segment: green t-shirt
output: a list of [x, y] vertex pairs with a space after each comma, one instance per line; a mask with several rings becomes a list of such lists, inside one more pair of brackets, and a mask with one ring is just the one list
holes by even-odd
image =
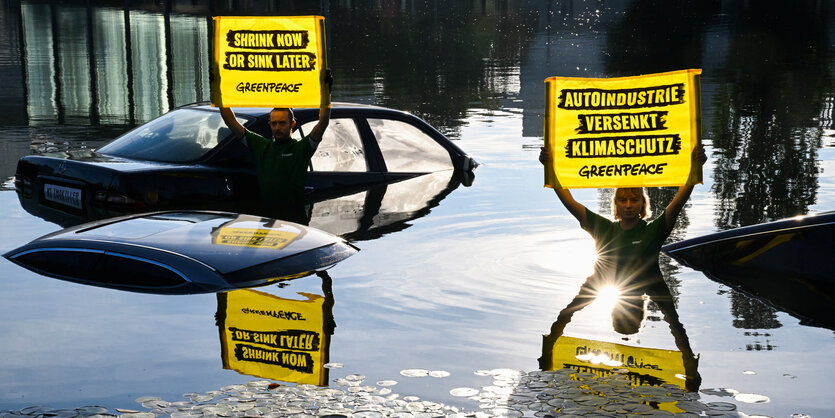
[[659, 253], [662, 245], [668, 234], [665, 222], [665, 211], [655, 218], [648, 222], [642, 218], [635, 227], [629, 230], [622, 230], [617, 221], [611, 221], [591, 211], [586, 209], [587, 230], [595, 240], [595, 245], [598, 255], [595, 265], [595, 274], [602, 279], [612, 280], [617, 283], [638, 279], [649, 274], [660, 276], [661, 272], [658, 263]]
[[299, 141], [291, 140], [279, 143], [247, 130], [245, 136], [248, 145], [254, 154], [261, 198], [268, 201], [292, 200], [298, 203], [303, 199], [307, 176], [309, 162], [314, 152], [308, 136]]

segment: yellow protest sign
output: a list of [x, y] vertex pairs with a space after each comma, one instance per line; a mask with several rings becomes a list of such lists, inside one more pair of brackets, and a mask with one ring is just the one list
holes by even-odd
[[326, 67], [324, 18], [320, 16], [268, 17], [241, 17], [223, 16], [214, 18], [214, 47], [213, 76], [211, 90], [211, 101], [214, 106], [236, 107], [319, 107], [323, 104], [329, 104], [329, 94], [322, 84]]
[[218, 324], [221, 342], [223, 367], [251, 376], [304, 384], [325, 385], [327, 381], [327, 369], [323, 367], [327, 360], [330, 336], [325, 330], [326, 312], [331, 304], [325, 304], [326, 297], [303, 293], [307, 300], [286, 299], [251, 289], [243, 289], [218, 294]]
[[646, 187], [675, 186], [701, 182], [701, 167], [691, 167], [691, 152], [699, 145], [701, 120], [699, 76], [702, 70], [692, 69], [631, 77], [601, 79], [585, 78], [553, 77], [546, 79], [545, 146], [552, 159], [545, 164], [545, 186], [555, 188]]

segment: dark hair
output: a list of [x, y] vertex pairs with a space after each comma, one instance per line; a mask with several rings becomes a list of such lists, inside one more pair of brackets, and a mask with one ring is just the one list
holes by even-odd
[[295, 120], [295, 118], [293, 110], [290, 108], [273, 108], [271, 111], [271, 113], [275, 111], [285, 111], [289, 113], [290, 119], [291, 122]]

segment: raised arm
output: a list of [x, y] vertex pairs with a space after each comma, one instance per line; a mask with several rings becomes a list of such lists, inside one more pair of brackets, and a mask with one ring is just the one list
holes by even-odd
[[242, 139], [246, 130], [238, 121], [234, 113], [230, 108], [226, 107], [220, 107], [220, 113], [224, 121], [227, 126], [232, 132], [235, 138]]
[[[555, 193], [566, 208], [580, 223], [583, 228], [587, 227], [586, 211], [586, 207], [575, 200], [568, 189], [554, 188]], [[550, 156], [545, 147], [541, 147], [539, 161], [544, 165], [550, 160]]]
[[[668, 230], [672, 230], [674, 224], [680, 212], [692, 193], [695, 184], [688, 181], [688, 183], [679, 187], [678, 192], [666, 208], [665, 213], [665, 223], [667, 226]], [[692, 159], [691, 163], [694, 168], [702, 166], [707, 158], [704, 151], [704, 149], [701, 145], [692, 151]]]
[[309, 138], [317, 143], [321, 142], [325, 131], [329, 124], [331, 112], [330, 105], [330, 97], [333, 80], [330, 69], [327, 69], [325, 73], [324, 84], [328, 91], [327, 91], [329, 98], [327, 103], [322, 103], [319, 114], [319, 120], [309, 134]]

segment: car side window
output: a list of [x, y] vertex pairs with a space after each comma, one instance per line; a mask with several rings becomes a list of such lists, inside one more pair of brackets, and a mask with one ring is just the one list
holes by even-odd
[[[347, 118], [330, 119], [331, 120], [316, 151], [311, 159], [312, 171], [359, 172], [364, 172], [368, 170], [366, 158], [359, 131], [353, 119]], [[309, 133], [318, 121], [307, 122], [302, 127], [303, 133]]]
[[[301, 129], [297, 126], [291, 133], [291, 138], [297, 141], [302, 139], [302, 131], [303, 129]], [[304, 128], [304, 132], [308, 132], [308, 130], [315, 126], [315, 122], [314, 124], [307, 124], [302, 128]]]
[[453, 165], [448, 151], [430, 136], [418, 128], [408, 123], [396, 120], [386, 119], [368, 119], [368, 123], [377, 140], [389, 172], [431, 172], [452, 169]]

